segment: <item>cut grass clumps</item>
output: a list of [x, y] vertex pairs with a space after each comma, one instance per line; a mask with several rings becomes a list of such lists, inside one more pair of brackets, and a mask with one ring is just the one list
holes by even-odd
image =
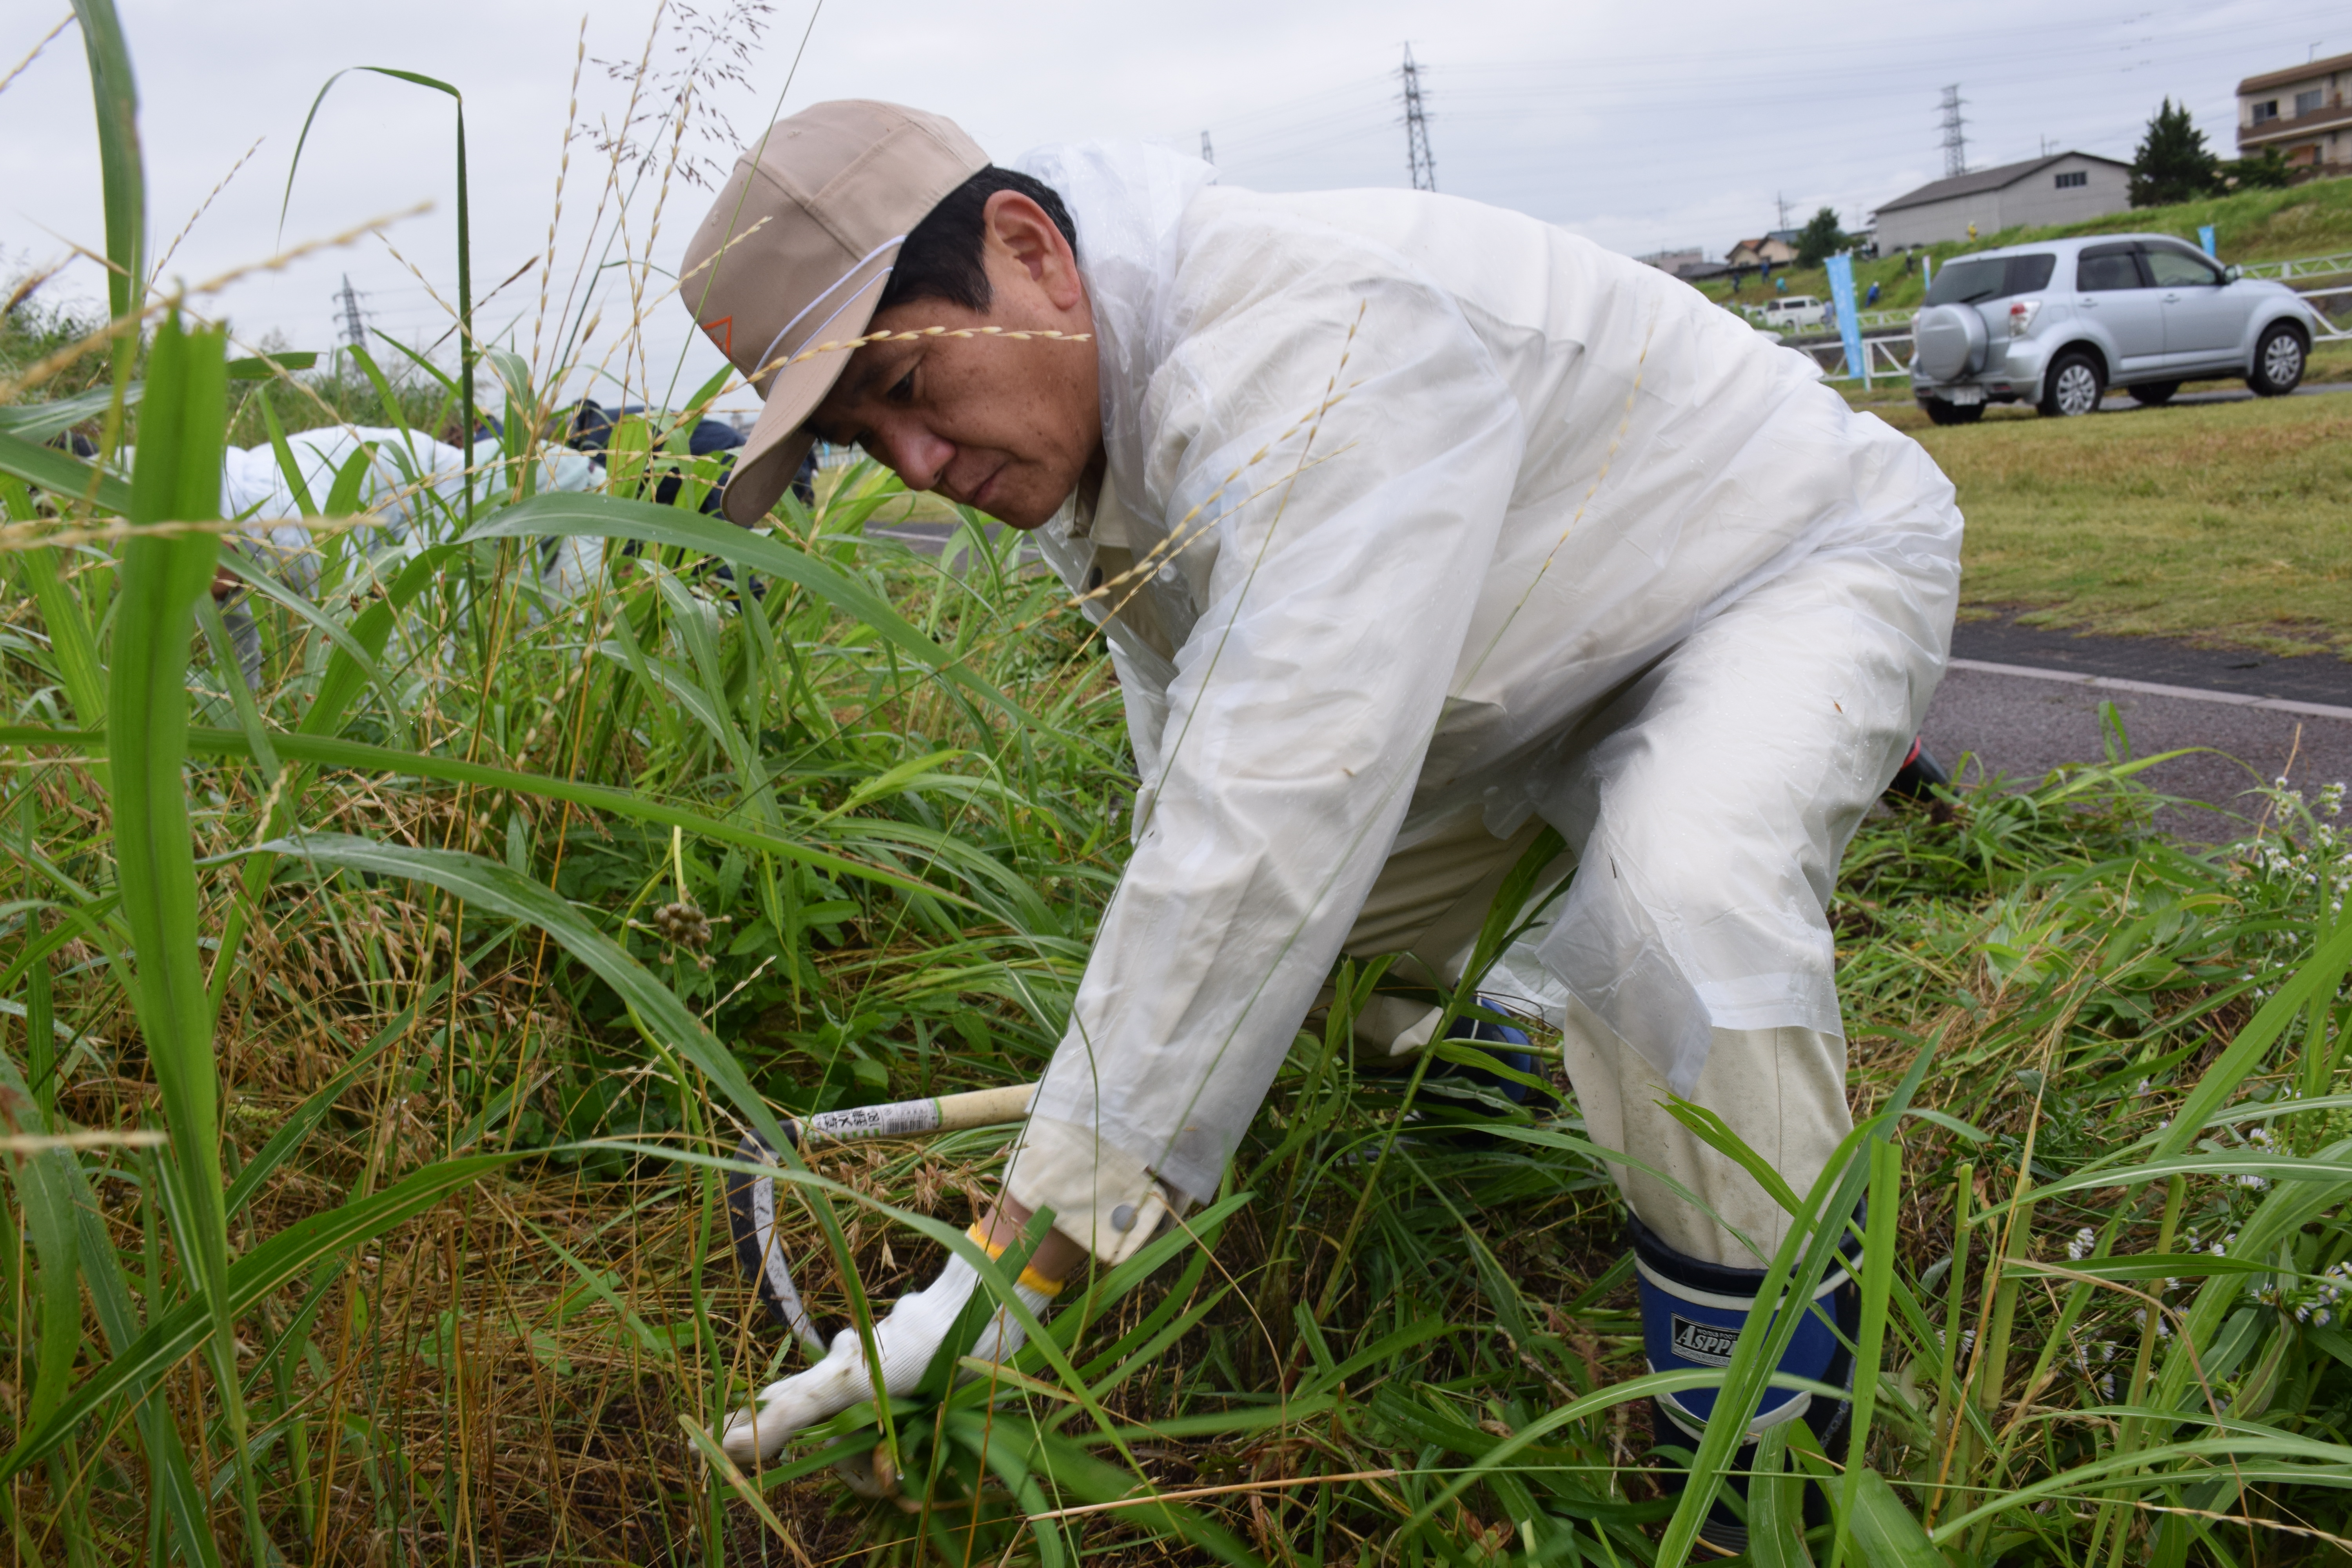
[[[277, 584], [210, 516], [209, 465], [242, 395], [223, 357], [242, 351], [182, 303], [80, 384], [140, 456], [123, 477], [0, 428], [1, 820], [12, 880], [0, 919], [0, 1087], [7, 1194], [0, 1247], [0, 1525], [25, 1563], [1683, 1563], [1775, 1355], [1762, 1323], [1742, 1340], [1682, 1502], [1655, 1470], [1622, 1214], [1572, 1101], [1451, 1139], [1406, 1079], [1357, 1078], [1343, 1042], [1371, 973], [1342, 967], [1329, 1026], [1298, 1040], [1215, 1202], [1123, 1267], [1082, 1280], [1010, 1368], [842, 1415], [757, 1476], [719, 1460], [709, 1434], [748, 1388], [801, 1364], [733, 1268], [719, 1185], [739, 1136], [793, 1113], [1032, 1080], [1054, 1047], [1123, 854], [1132, 778], [1117, 687], [1084, 616], [971, 513], [939, 557], [868, 530], [904, 493], [867, 468], [748, 531], [624, 494], [530, 495], [572, 360], [532, 365], [486, 344], [508, 414], [475, 525], [424, 495], [416, 535], [395, 548], [352, 517], [320, 517], [316, 592]], [[1868, 1195], [1854, 1462], [1842, 1470], [1786, 1430], [1746, 1492], [1758, 1563], [2274, 1562], [2352, 1531], [2341, 1487], [2352, 1356], [2340, 1320], [2352, 1198], [2340, 802], [2280, 796], [2248, 845], [2193, 853], [2152, 832], [2153, 802], [2127, 762], [1866, 824], [1834, 903], [1858, 1125], [1773, 1266], [1801, 1299]], [[1001, 1131], [838, 1148], [780, 1177], [798, 1276], [829, 1331], [858, 1324], [934, 1268], [1002, 1168]], [[577, 594], [542, 592], [534, 563], [559, 536], [599, 540]], [[220, 611], [205, 587], [216, 554], [263, 585]], [[371, 379], [370, 423], [422, 425], [400, 387]], [[630, 399], [690, 415], [720, 390], [645, 385]], [[127, 67], [107, 56], [100, 100], [129, 113]]]

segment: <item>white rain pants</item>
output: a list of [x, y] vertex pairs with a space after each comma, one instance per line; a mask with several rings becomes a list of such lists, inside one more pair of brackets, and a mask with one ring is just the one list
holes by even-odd
[[[375, 525], [365, 535], [367, 550], [391, 570], [432, 541], [424, 536], [440, 511], [423, 500], [427, 491], [462, 516], [469, 458], [467, 452], [409, 430], [336, 425], [292, 433], [286, 443], [314, 507], [325, 507], [340, 473], [368, 447], [355, 500], [360, 510], [373, 514]], [[242, 522], [247, 537], [284, 581], [306, 594], [317, 585], [317, 547], [276, 450], [268, 446], [228, 449], [224, 458], [222, 516]], [[585, 584], [593, 570], [598, 545], [595, 540], [564, 539], [542, 563], [541, 585], [558, 597], [568, 597]], [[588, 456], [563, 447], [550, 447], [541, 456], [538, 490], [584, 491], [596, 486], [602, 476]], [[475, 444], [470, 460], [475, 473], [488, 473], [503, 459], [503, 447], [495, 437]]]
[[[1602, 760], [1580, 874], [1599, 878], [1636, 863], [1691, 879], [1654, 889], [1675, 909], [1699, 911], [1717, 902], [1708, 868], [1738, 863], [1747, 845], [1777, 837], [1770, 818], [1792, 790], [1811, 797], [1805, 872], [1826, 889], [1850, 835], [1901, 761], [1922, 715], [1912, 708], [1916, 644], [1884, 637], [1871, 568], [1835, 557], [1808, 563], [1737, 603], [1673, 653], [1589, 726], [1582, 767]], [[1746, 1173], [1666, 1113], [1667, 1079], [1591, 1008], [1528, 958], [1542, 949], [1549, 922], [1540, 922], [1480, 987], [1486, 995], [1561, 1029], [1566, 1068], [1593, 1142], [1651, 1167], [1610, 1166], [1633, 1210], [1676, 1251], [1712, 1264], [1760, 1268], [1786, 1233], [1787, 1215]], [[1539, 820], [1501, 841], [1471, 812], [1386, 862], [1341, 948], [1350, 957], [1400, 954], [1389, 973], [1407, 984], [1455, 985], [1501, 882], [1536, 839]], [[1851, 1129], [1843, 1037], [1800, 1025], [1711, 1030], [1706, 1061], [1687, 1097], [1717, 1113], [1801, 1194]], [[1400, 997], [1377, 997], [1358, 1019], [1358, 1051], [1407, 1055], [1427, 1044], [1441, 1014]], [[1725, 742], [1763, 729], [1782, 742], [1761, 756]], [[1531, 906], [1579, 861], [1571, 852], [1546, 870]], [[1696, 1194], [1704, 1206], [1689, 1205], [1659, 1173]], [[1773, 772], [1793, 762], [1803, 768], [1794, 779]], [[1759, 1257], [1737, 1239], [1742, 1232], [1764, 1251]]]
[[[1538, 940], [1512, 952], [1503, 981], [1550, 995], [1594, 1138], [1672, 1173], [1767, 1247], [1780, 1232], [1769, 1205], [1654, 1109], [1663, 1085], [1709, 1101], [1801, 1189], [1843, 1126], [1841, 1026], [1825, 908], [1844, 843], [1899, 762], [1943, 668], [1957, 588], [1960, 523], [1949, 486], [1917, 446], [1819, 384], [1819, 372], [1676, 281], [1529, 219], [1446, 198], [1392, 191], [1275, 197], [1214, 188], [1205, 165], [1145, 148], [1046, 149], [1021, 164], [1060, 192], [1076, 216], [1103, 383], [1107, 479], [1038, 533], [1039, 547], [1107, 629], [1140, 774], [1131, 856], [1006, 1180], [1012, 1194], [1108, 1259], [1141, 1243], [1160, 1211], [1210, 1195], [1330, 968], [1389, 883], [1460, 841], [1479, 877], [1538, 819], [1559, 829], [1580, 868]], [[1633, 1172], [1622, 1178], [1643, 1219], [1692, 1256], [1747, 1263], [1730, 1238]]]

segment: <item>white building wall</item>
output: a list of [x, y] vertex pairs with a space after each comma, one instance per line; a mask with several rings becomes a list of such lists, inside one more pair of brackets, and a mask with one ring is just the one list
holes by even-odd
[[1989, 191], [1878, 213], [1876, 233], [1882, 252], [1899, 247], [1967, 239], [1969, 226], [1974, 222], [1980, 237], [1996, 233], [2000, 226], [1999, 193]]
[[[1979, 192], [1935, 203], [1883, 211], [1877, 216], [1877, 240], [1883, 250], [1904, 247], [1966, 240], [1972, 222], [1981, 239], [2011, 226], [2041, 226], [2081, 221], [2129, 209], [2127, 169], [2093, 158], [2069, 156], [2000, 189]], [[2058, 174], [2080, 171], [2087, 177], [2082, 187], [2061, 188], [2055, 184]]]
[[[2067, 158], [2002, 190], [2000, 206], [2003, 226], [2042, 226], [2081, 221], [2129, 209], [2128, 169], [2116, 164], [2088, 158]], [[2080, 172], [2086, 175], [2086, 184], [2081, 187], [2059, 188], [2054, 182], [2059, 173]]]

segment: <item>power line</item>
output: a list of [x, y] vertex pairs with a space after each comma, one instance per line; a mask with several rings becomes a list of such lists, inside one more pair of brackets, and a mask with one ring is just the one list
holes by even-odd
[[1409, 168], [1413, 190], [1437, 190], [1417, 68], [1408, 43], [1405, 47], [1401, 72], [1408, 142]]
[[1968, 172], [1966, 141], [1959, 84], [1954, 83], [1943, 88], [1942, 109], [1942, 145], [1945, 156], [1945, 172], [1948, 178], [1961, 176]]
[[[1778, 64], [1791, 49], [1743, 42], [1736, 47], [1700, 49], [1667, 68], [1651, 54], [1458, 63], [1416, 68], [1418, 86], [1471, 85], [1470, 96], [1449, 98], [1449, 124], [1543, 121], [1563, 102], [1587, 112], [1634, 108], [1703, 78], [1724, 104], [1756, 114], [1819, 104], [1819, 89], [1778, 68], [1758, 72], [1759, 63]], [[1298, 98], [1214, 113], [1228, 133], [1220, 165], [1245, 181], [1353, 142], [1370, 148], [1395, 125], [1400, 73], [1337, 82]], [[1997, 69], [2003, 93], [2028, 83], [2078, 80], [2093, 60], [2112, 51], [2113, 22], [2053, 22], [2031, 65], [2021, 68], [2006, 29], [1962, 30], [1938, 39], [1938, 57], [1944, 69]], [[2239, 20], [2188, 19], [2194, 8], [2174, 7], [2185, 19], [2167, 31], [2157, 52], [2158, 66], [2210, 59], [2220, 44], [2234, 54], [2253, 47]], [[1840, 94], [1845, 100], [1900, 111], [1902, 100], [1935, 85], [1873, 69]], [[1808, 42], [1801, 47], [1805, 59], [1865, 62], [1884, 44]], [[2129, 146], [2119, 129], [2062, 125], [2057, 144]], [[2333, 11], [2316, 7], [2274, 19], [2261, 31], [2273, 36], [2299, 30]], [[1510, 159], [1475, 158], [1480, 177], [1496, 174]], [[1453, 179], [1464, 179], [1463, 147], [1455, 147]], [[2291, 58], [2280, 37], [2265, 47]]]

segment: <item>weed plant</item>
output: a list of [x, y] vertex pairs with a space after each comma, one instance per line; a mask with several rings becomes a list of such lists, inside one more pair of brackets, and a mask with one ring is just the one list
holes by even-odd
[[[0, 670], [9, 886], [0, 919], [0, 1098], [9, 1200], [0, 1214], [0, 1518], [14, 1562], [197, 1563], [1140, 1562], [1680, 1564], [1794, 1321], [1753, 1326], [1722, 1373], [1645, 1375], [1618, 1203], [1571, 1100], [1454, 1137], [1410, 1079], [1358, 1079], [1341, 1043], [1372, 972], [1342, 967], [1329, 1027], [1300, 1037], [1217, 1201], [1122, 1266], [1080, 1280], [1013, 1365], [843, 1414], [758, 1475], [728, 1465], [709, 1435], [748, 1388], [800, 1363], [732, 1268], [719, 1192], [742, 1131], [782, 1143], [779, 1115], [1032, 1079], [1050, 1054], [1123, 853], [1132, 780], [1117, 689], [1086, 618], [978, 515], [934, 558], [865, 530], [898, 488], [870, 468], [750, 532], [641, 498], [677, 431], [646, 425], [595, 495], [532, 493], [571, 361], [488, 353], [506, 433], [467, 517], [425, 491], [415, 537], [394, 550], [326, 498], [313, 592], [278, 584], [216, 519], [219, 455], [238, 401], [226, 334], [181, 302], [124, 289], [79, 390], [27, 355], [0, 405]], [[2352, 1344], [2344, 1331], [2347, 1125], [2342, 800], [2275, 795], [2246, 844], [2195, 852], [2159, 837], [2130, 761], [1867, 824], [1835, 902], [1859, 1126], [1797, 1215], [1770, 1283], [1807, 1300], [1867, 1194], [1853, 1463], [1840, 1468], [1780, 1430], [1761, 1447], [1746, 1500], [1757, 1563], [2280, 1563], [2341, 1550]], [[835, 1149], [783, 1173], [786, 1242], [819, 1317], [854, 1326], [937, 1265], [1002, 1160], [1002, 1132]], [[127, 53], [105, 0], [83, 0], [110, 184], [109, 254], [142, 278]], [[1652, 1455], [1642, 1403], [1698, 1376], [1723, 1383], [1722, 1417], [1696, 1448]], [[128, 475], [49, 447], [61, 391], [100, 395], [94, 429], [136, 445]], [[262, 655], [249, 680], [205, 585], [221, 562], [244, 583]], [[586, 590], [550, 595], [533, 566], [556, 537], [601, 541]], [[315, 400], [391, 426], [418, 422], [401, 389], [370, 376], [378, 402]], [[1507, 891], [1485, 938], [1490, 954], [1522, 913]]]

